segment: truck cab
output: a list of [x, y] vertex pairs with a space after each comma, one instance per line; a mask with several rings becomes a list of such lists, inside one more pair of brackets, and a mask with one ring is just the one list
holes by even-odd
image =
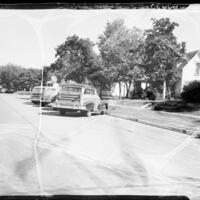
[[107, 108], [108, 106], [104, 103], [101, 100], [97, 93], [96, 89], [93, 87], [88, 85], [80, 84], [63, 84], [57, 97], [57, 98], [53, 104], [52, 102], [52, 106], [54, 110], [58, 110], [59, 111], [61, 115], [63, 115], [68, 111], [72, 112], [73, 111], [80, 111], [83, 115], [88, 116], [89, 116], [93, 113], [99, 113], [103, 114]]
[[54, 101], [59, 91], [59, 86], [35, 86], [32, 90], [30, 99], [32, 103], [36, 104], [40, 104], [40, 101], [43, 106], [44, 106], [48, 104], [49, 104]]

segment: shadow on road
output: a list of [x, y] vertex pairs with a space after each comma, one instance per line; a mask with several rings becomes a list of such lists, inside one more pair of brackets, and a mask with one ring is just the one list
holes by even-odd
[[34, 107], [39, 107], [41, 105], [37, 104], [39, 105], [35, 104], [32, 104], [34, 103], [26, 101], [24, 102], [23, 103], [23, 104], [28, 105], [30, 105]]
[[[50, 111], [48, 112], [42, 112], [42, 115], [47, 115], [52, 116], [53, 114], [53, 116], [68, 117], [83, 117], [85, 116], [81, 115], [81, 113], [75, 112], [66, 112], [66, 114], [64, 115], [59, 115], [61, 114], [57, 111]], [[46, 109], [45, 107], [45, 110], [49, 110], [51, 109]]]
[[33, 105], [37, 106], [39, 105], [36, 105], [31, 102], [29, 102], [25, 101], [24, 103], [23, 101], [23, 104], [28, 105], [32, 105], [35, 106]]
[[[24, 101], [23, 104], [28, 105], [32, 105], [34, 107], [40, 107], [40, 106], [39, 102], [38, 104], [35, 104], [29, 101]], [[52, 107], [51, 107], [47, 105], [43, 106], [45, 105], [42, 105], [42, 110], [52, 110]]]
[[30, 97], [18, 97], [18, 99], [26, 100], [30, 100]]
[[42, 110], [47, 111], [52, 111], [52, 107], [48, 106], [44, 107], [42, 107]]

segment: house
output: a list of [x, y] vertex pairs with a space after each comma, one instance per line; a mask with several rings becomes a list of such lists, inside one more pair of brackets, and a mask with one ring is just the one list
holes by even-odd
[[175, 85], [175, 96], [180, 96], [181, 92], [183, 91], [183, 87], [189, 83], [196, 80], [199, 81], [200, 81], [200, 51], [193, 51], [186, 54], [186, 58], [184, 62], [179, 65], [177, 69], [177, 75], [179, 79], [178, 80]]
[[[111, 91], [110, 89], [109, 94], [113, 97], [117, 97], [121, 96], [122, 97], [126, 97], [127, 95], [127, 86], [125, 82], [121, 82], [121, 84], [120, 84], [116, 82], [111, 85]], [[137, 92], [137, 91], [143, 89], [141, 90], [145, 90], [149, 85], [148, 80], [147, 78], [143, 78], [141, 79], [137, 79], [137, 82], [136, 80], [134, 84], [132, 80], [132, 82], [129, 89], [130, 89], [129, 92], [128, 97], [130, 97], [132, 92], [134, 91]], [[120, 93], [121, 90], [121, 94]], [[120, 88], [121, 86], [121, 89]]]
[[123, 82], [121, 82], [121, 86], [118, 84], [120, 83], [113, 83], [111, 87], [111, 92], [112, 96], [119, 97], [120, 95], [120, 93], [119, 90], [120, 92], [119, 88], [120, 86], [121, 88], [121, 97], [126, 97], [126, 93], [127, 89], [126, 88], [126, 84]]

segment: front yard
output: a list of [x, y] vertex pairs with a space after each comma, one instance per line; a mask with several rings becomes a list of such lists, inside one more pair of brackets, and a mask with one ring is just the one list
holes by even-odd
[[[111, 100], [109, 103], [110, 111], [110, 115], [127, 119], [159, 127], [184, 133], [190, 134], [198, 133], [199, 130], [200, 132], [200, 112], [199, 108], [193, 109], [191, 109], [192, 105], [189, 105], [186, 110], [182, 109], [180, 113], [176, 109], [172, 109], [174, 105], [180, 107], [180, 103], [176, 104], [178, 105], [172, 103], [170, 108], [169, 103], [154, 102], [147, 100], [131, 100], [125, 99], [127, 100]], [[166, 110], [162, 108], [163, 111], [154, 110], [155, 107], [158, 106], [164, 105], [168, 106]], [[169, 112], [165, 112], [167, 109], [171, 111]]]

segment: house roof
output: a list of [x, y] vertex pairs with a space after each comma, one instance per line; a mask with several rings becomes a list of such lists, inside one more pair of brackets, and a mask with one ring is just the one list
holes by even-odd
[[178, 66], [179, 67], [177, 68], [182, 70], [187, 63], [200, 51], [198, 50], [194, 50], [196, 51], [192, 51], [185, 54], [186, 56], [186, 57], [182, 63]]

